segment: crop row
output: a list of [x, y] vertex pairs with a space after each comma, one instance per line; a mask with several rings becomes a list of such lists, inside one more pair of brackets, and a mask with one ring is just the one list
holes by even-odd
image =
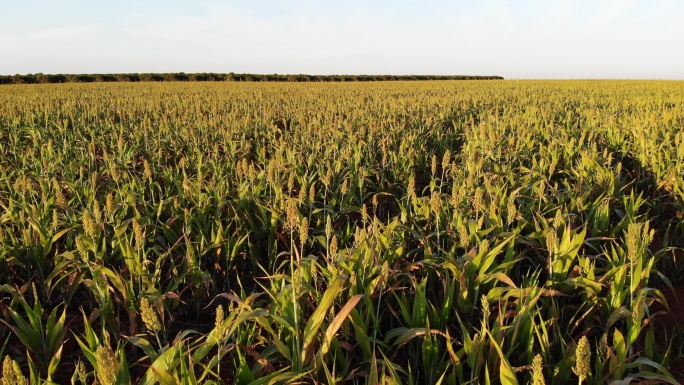
[[23, 377], [34, 383], [320, 383], [414, 384], [419, 383], [626, 383], [638, 379], [677, 383], [668, 369], [678, 359], [680, 335], [656, 326], [667, 306], [663, 293], [679, 283], [681, 273], [677, 258], [682, 239], [684, 135], [684, 87], [681, 82], [593, 82], [441, 81], [337, 84], [157, 83], [5, 86], [0, 91], [0, 265], [4, 384], [21, 383]]

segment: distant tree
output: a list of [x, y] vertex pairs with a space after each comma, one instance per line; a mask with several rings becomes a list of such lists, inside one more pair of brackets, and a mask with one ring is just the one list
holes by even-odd
[[42, 84], [49, 83], [50, 81], [49, 76], [45, 75], [42, 73], [38, 73], [34, 75], [37, 82]]
[[49, 81], [51, 83], [64, 83], [67, 81], [67, 77], [64, 75], [60, 74], [56, 74], [54, 75], [48, 75]]
[[421, 81], [440, 80], [475, 80], [504, 79], [499, 76], [434, 75], [309, 75], [304, 74], [292, 75], [273, 74], [269, 75], [249, 74], [236, 74], [232, 72], [227, 74], [213, 73], [201, 73], [187, 74], [181, 73], [164, 73], [94, 74], [46, 75], [41, 73], [24, 75], [12, 75], [0, 76], [0, 84], [53, 83], [76, 82], [104, 82], [117, 81], [124, 82], [151, 81], [184, 81], [188, 80], [199, 81], [251, 81], [292, 82], [305, 82], [314, 81], [321, 82], [366, 81], [417, 80]]

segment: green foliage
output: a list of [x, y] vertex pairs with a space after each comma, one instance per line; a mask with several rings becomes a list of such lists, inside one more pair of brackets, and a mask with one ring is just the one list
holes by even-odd
[[[684, 94], [681, 82], [436, 82], [347, 83], [373, 79], [339, 77], [341, 84], [279, 84], [274, 81], [323, 81], [327, 78], [269, 75], [265, 77], [232, 75], [222, 83], [176, 83], [185, 80], [221, 80], [209, 74], [134, 74], [112, 78], [76, 77], [62, 80], [96, 83], [0, 87], [0, 278], [3, 282], [2, 329], [6, 357], [3, 372], [9, 382], [51, 383], [238, 384], [313, 383], [389, 384], [531, 383], [629, 383], [636, 380], [676, 383], [668, 368], [674, 357], [655, 320], [668, 310], [663, 292], [680, 283], [682, 267], [677, 259], [683, 232]], [[62, 360], [66, 345], [77, 350]], [[110, 80], [148, 82], [102, 84]]]

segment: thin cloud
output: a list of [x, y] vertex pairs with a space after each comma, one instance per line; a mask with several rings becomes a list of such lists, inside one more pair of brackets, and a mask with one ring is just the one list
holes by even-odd
[[[676, 17], [684, 12], [684, 6], [676, 1], [615, 0], [589, 1], [490, 0], [458, 2], [427, 0], [419, 4], [402, 1], [393, 1], [329, 3], [310, 0], [268, 0], [257, 5], [235, 1], [194, 3], [191, 10], [186, 2], [152, 3], [155, 7], [124, 1], [114, 14], [104, 17], [96, 10], [58, 26], [43, 27], [37, 22], [0, 28], [0, 57], [7, 58], [0, 62], [0, 73], [57, 72], [231, 72], [340, 74], [344, 73], [437, 74], [496, 74], [511, 78], [587, 78], [614, 77], [653, 78], [684, 78], [684, 53], [673, 48], [684, 45], [684, 25]], [[41, 7], [33, 4], [36, 13]]]

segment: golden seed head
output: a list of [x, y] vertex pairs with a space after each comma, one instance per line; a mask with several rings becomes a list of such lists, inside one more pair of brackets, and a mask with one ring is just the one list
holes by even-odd
[[316, 193], [315, 186], [315, 182], [313, 182], [309, 188], [309, 200], [310, 204], [313, 204], [315, 201]]
[[99, 346], [95, 353], [96, 362], [97, 366], [96, 371], [99, 383], [103, 385], [113, 385], [116, 381], [119, 365], [114, 354], [110, 348], [102, 346]]
[[290, 172], [288, 179], [288, 190], [291, 196], [294, 186], [294, 182], [295, 176], [294, 172]]
[[390, 269], [389, 262], [385, 261], [382, 266], [380, 273], [380, 279], [378, 285], [381, 291], [382, 291], [387, 284], [389, 280], [390, 274]]
[[224, 310], [222, 305], [220, 305], [216, 308], [215, 315], [215, 328], [218, 329], [222, 324], [225, 318], [225, 315]]
[[309, 271], [310, 277], [311, 277], [315, 279], [314, 277], [316, 277], [318, 271], [317, 268], [317, 264], [313, 263], [312, 262], [309, 266], [310, 272]]
[[352, 288], [356, 287], [358, 280], [357, 276], [355, 273], [351, 273], [349, 277], [349, 283]]
[[326, 188], [330, 185], [332, 178], [332, 172], [331, 168], [328, 168], [326, 173], [324, 177], [321, 180], [323, 184], [324, 184]]
[[415, 198], [415, 175], [413, 174], [412, 173], [410, 177], [408, 182], [407, 191], [408, 197], [412, 199]]
[[483, 178], [483, 180], [485, 188], [486, 191], [489, 192], [493, 191], [492, 178], [488, 177], [490, 176], [488, 175]]
[[299, 288], [301, 288], [302, 282], [302, 276], [301, 271], [302, 270], [299, 269], [295, 270], [292, 279], [292, 283], [295, 289], [299, 292]]
[[80, 382], [83, 384], [87, 384], [87, 371], [85, 365], [82, 361], [79, 361], [76, 366], [75, 371], [78, 377]]
[[223, 305], [219, 305], [216, 309], [215, 316], [215, 324], [214, 333], [217, 343], [221, 342], [225, 336], [228, 327], [224, 324], [225, 316]]
[[144, 170], [143, 175], [146, 179], [151, 180], [152, 178], [152, 171], [148, 160], [146, 159], [144, 159], [143, 164]]
[[562, 214], [560, 209], [556, 211], [556, 214], [554, 218], [553, 224], [554, 228], [559, 229], [565, 222], [565, 221]]
[[331, 258], [335, 259], [337, 257], [338, 249], [338, 241], [337, 236], [333, 236], [330, 244], [330, 248], [329, 253]]
[[607, 333], [603, 333], [599, 346], [599, 352], [603, 358], [608, 358], [609, 347], [608, 342], [608, 337]]
[[348, 180], [345, 178], [341, 187], [340, 190], [342, 194], [342, 195], [346, 195], [348, 191]]
[[638, 253], [639, 244], [638, 240], [639, 236], [639, 230], [638, 225], [634, 223], [630, 223], [628, 226], [628, 230], [626, 235], [627, 255], [629, 260], [632, 261], [636, 260]]
[[136, 250], [139, 250], [144, 247], [145, 243], [145, 237], [142, 225], [140, 225], [138, 218], [134, 218], [132, 222], [133, 224], [133, 228], [135, 240], [135, 246]]
[[364, 243], [367, 238], [367, 232], [365, 228], [363, 227], [357, 227], [355, 231], [355, 241], [357, 245], [360, 245]]
[[443, 156], [442, 162], [442, 166], [443, 170], [445, 170], [449, 167], [450, 163], [450, 158], [451, 156], [450, 151], [451, 150], [447, 149]]
[[491, 310], [489, 305], [489, 301], [487, 295], [483, 295], [481, 296], [481, 300], [483, 315], [483, 320], [486, 321], [488, 320], [491, 313]]
[[299, 214], [297, 206], [296, 201], [292, 199], [287, 201], [286, 213], [286, 217], [287, 225], [290, 231], [294, 231], [297, 227], [299, 223]]
[[303, 217], [300, 223], [299, 230], [300, 241], [301, 245], [305, 244], [308, 238], [309, 224], [308, 219], [307, 217]]
[[532, 375], [533, 385], [545, 385], [545, 381], [543, 371], [543, 361], [541, 355], [537, 354], [533, 359], [532, 368]]
[[465, 225], [463, 225], [458, 228], [460, 246], [467, 249], [467, 248], [470, 244], [470, 237], [468, 233], [468, 231]]
[[23, 229], [22, 232], [22, 239], [25, 244], [27, 244], [27, 245], [32, 243], [32, 234], [30, 230], [28, 229]]
[[475, 211], [482, 211], [483, 207], [483, 192], [481, 188], [477, 186], [473, 200], [473, 207]]
[[549, 229], [547, 230], [546, 239], [546, 246], [547, 250], [552, 256], [554, 252], [555, 252], [557, 240], [557, 235], [555, 230], [553, 229]]
[[156, 311], [147, 298], [143, 297], [140, 302], [142, 320], [146, 327], [150, 331], [157, 332], [161, 331], [162, 327], [159, 317]]
[[475, 333], [475, 334], [472, 339], [472, 348], [473, 352], [477, 355], [481, 354], [480, 353], [479, 351], [482, 344], [482, 341], [479, 333]]
[[108, 193], [106, 197], [105, 211], [105, 215], [109, 217], [113, 214], [114, 210], [114, 200], [113, 193]]
[[13, 185], [13, 189], [18, 192], [23, 192], [23, 177], [17, 177]]
[[[188, 190], [192, 189], [192, 186], [188, 177], [187, 173], [183, 173], [183, 177], [182, 186], [184, 190]], [[240, 177], [240, 173], [238, 173], [238, 177]]]
[[587, 379], [590, 374], [590, 362], [591, 354], [589, 342], [586, 336], [583, 336], [580, 340], [577, 346], [576, 351], [576, 359], [575, 366], [572, 371], [578, 376], [581, 382]]
[[331, 217], [329, 214], [326, 218], [326, 222], [325, 229], [326, 238], [329, 239], [332, 233], [332, 226]]
[[24, 191], [28, 193], [34, 193], [33, 184], [28, 176], [24, 176]]
[[110, 163], [109, 168], [110, 174], [113, 180], [118, 183], [119, 181], [120, 176], [119, 171], [115, 163]]
[[55, 178], [54, 180], [53, 178], [53, 187], [55, 191], [56, 203], [57, 206], [63, 209], [67, 208], [67, 201], [62, 191], [61, 187]]
[[489, 251], [490, 247], [489, 240], [487, 239], [483, 239], [479, 246], [480, 250], [481, 253], [485, 254]]
[[270, 161], [267, 166], [266, 179], [269, 183], [274, 183], [275, 179], [275, 171], [274, 162]]
[[102, 222], [102, 212], [99, 201], [96, 198], [93, 203], [93, 207], [94, 219], [96, 223], [98, 223]]
[[123, 153], [124, 149], [124, 143], [123, 132], [120, 132], [118, 137], [117, 146], [119, 153]]
[[303, 184], [300, 189], [299, 192], [298, 199], [303, 203], [306, 201], [308, 192], [306, 184]]
[[82, 226], [85, 232], [88, 236], [92, 238], [95, 237], [96, 233], [96, 227], [92, 217], [89, 211], [86, 209], [83, 214], [82, 221]]
[[431, 196], [431, 198], [430, 203], [432, 212], [437, 216], [439, 215], [441, 206], [441, 199], [440, 194], [436, 191], [434, 191]]
[[23, 374], [17, 362], [13, 360], [10, 356], [5, 356], [3, 361], [2, 372], [2, 385], [24, 385], [28, 382], [26, 378]]
[[431, 172], [433, 176], [435, 176], [437, 171], [437, 156], [435, 155], [433, 155], [431, 163]]
[[507, 209], [507, 218], [509, 222], [513, 221], [517, 216], [517, 208], [515, 204], [515, 196], [516, 195], [512, 194], [508, 197], [506, 211]]

